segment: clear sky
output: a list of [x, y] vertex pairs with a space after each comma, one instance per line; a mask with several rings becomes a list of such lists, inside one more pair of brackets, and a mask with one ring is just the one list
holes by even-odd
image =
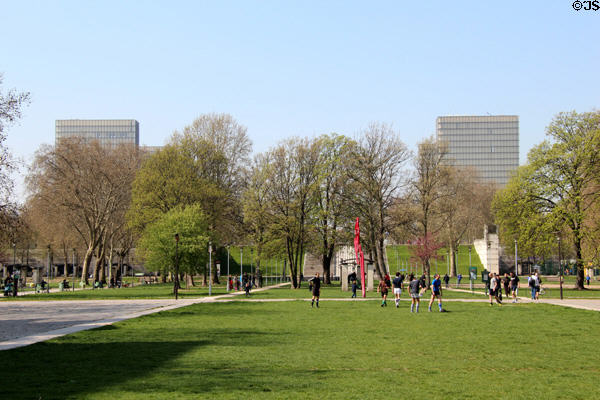
[[8, 146], [28, 163], [41, 143], [53, 143], [55, 119], [138, 119], [141, 144], [162, 145], [171, 133], [204, 112], [228, 112], [247, 128], [256, 152], [263, 151], [285, 137], [336, 132], [352, 136], [373, 121], [391, 123], [410, 147], [435, 132], [435, 118], [440, 115], [517, 114], [520, 118], [520, 157], [523, 162], [530, 147], [544, 139], [544, 129], [556, 113], [569, 110], [586, 111], [599, 108], [600, 84], [600, 11], [574, 11], [571, 0], [539, 1], [249, 1], [0, 1], [0, 72], [4, 72], [4, 87], [30, 91], [33, 99], [20, 124], [9, 129]]

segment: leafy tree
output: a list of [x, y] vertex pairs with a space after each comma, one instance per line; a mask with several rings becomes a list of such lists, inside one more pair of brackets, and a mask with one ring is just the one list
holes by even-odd
[[335, 134], [321, 136], [315, 141], [319, 149], [318, 170], [318, 184], [315, 188], [315, 207], [313, 217], [314, 221], [312, 225], [315, 233], [311, 247], [321, 256], [322, 262], [324, 282], [330, 285], [331, 273], [330, 269], [336, 246], [342, 241], [350, 241], [352, 229], [351, 224], [354, 219], [350, 212], [348, 199], [350, 195], [350, 188], [346, 171], [350, 161], [352, 147], [356, 144], [347, 137]]
[[144, 258], [146, 266], [155, 271], [160, 271], [165, 274], [174, 272], [176, 244], [174, 235], [179, 233], [179, 243], [178, 247], [179, 257], [179, 267], [180, 273], [193, 274], [203, 270], [208, 260], [208, 244], [210, 239], [207, 219], [200, 204], [195, 204], [184, 206], [177, 206], [166, 213], [146, 227], [138, 243], [139, 254]]
[[[190, 125], [185, 127], [182, 132], [175, 132], [167, 146], [146, 160], [134, 183], [132, 205], [129, 215], [130, 224], [140, 233], [146, 225], [159, 218], [166, 212], [179, 205], [201, 204], [207, 219], [213, 241], [218, 245], [226, 237], [230, 243], [232, 238], [236, 237], [242, 220], [241, 203], [241, 194], [247, 177], [246, 168], [251, 145], [246, 133], [246, 128], [240, 125], [228, 114], [208, 114], [199, 117]], [[213, 276], [214, 283], [219, 283], [216, 272]]]
[[[598, 166], [600, 162], [600, 112], [589, 112], [583, 113], [569, 112], [558, 114], [547, 129], [548, 139], [532, 149], [528, 155], [528, 165], [520, 169], [507, 189], [512, 192], [502, 192], [495, 203], [496, 213], [501, 220], [514, 222], [523, 210], [527, 211], [526, 216], [544, 220], [540, 229], [548, 235], [557, 230], [563, 232], [571, 242], [577, 263], [577, 287], [582, 290], [584, 282], [584, 245], [588, 237], [586, 223], [599, 199], [598, 183]], [[515, 192], [520, 191], [521, 199], [516, 199]], [[515, 207], [510, 200], [518, 201], [519, 206]], [[530, 225], [532, 221], [526, 221], [526, 226]], [[510, 207], [514, 208], [511, 213]]]

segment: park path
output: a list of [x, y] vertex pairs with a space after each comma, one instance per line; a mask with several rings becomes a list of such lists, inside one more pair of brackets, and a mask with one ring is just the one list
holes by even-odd
[[[218, 296], [178, 299], [111, 300], [53, 301], [12, 301], [0, 302], [0, 350], [5, 350], [25, 346], [83, 330], [92, 329], [112, 324], [116, 322], [163, 311], [187, 306], [193, 304], [231, 298], [243, 294], [243, 290]], [[258, 292], [289, 284], [280, 284], [252, 290], [252, 292]]]

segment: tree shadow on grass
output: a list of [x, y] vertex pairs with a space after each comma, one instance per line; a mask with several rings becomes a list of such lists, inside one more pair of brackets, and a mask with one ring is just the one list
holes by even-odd
[[[247, 345], [257, 345], [264, 340], [258, 338], [262, 333], [254, 331], [230, 331], [217, 330], [209, 335], [207, 340], [183, 341], [84, 343], [71, 343], [64, 341], [52, 341], [2, 352], [3, 361], [0, 366], [0, 374], [3, 384], [2, 397], [9, 399], [51, 399], [82, 398], [95, 393], [117, 391], [136, 393], [155, 393], [165, 392], [204, 393], [220, 385], [225, 387], [233, 381], [237, 387], [251, 388], [256, 383], [254, 373], [250, 374], [243, 370], [233, 370], [225, 363], [213, 363], [208, 370], [202, 362], [178, 361], [188, 353], [193, 353], [207, 345], [240, 343], [242, 337]], [[94, 331], [119, 330], [113, 327], [104, 327]]]

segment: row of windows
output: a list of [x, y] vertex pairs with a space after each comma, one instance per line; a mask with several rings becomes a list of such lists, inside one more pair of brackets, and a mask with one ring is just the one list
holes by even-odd
[[479, 153], [481, 154], [477, 154], [466, 156], [450, 156], [449, 159], [457, 162], [466, 163], [473, 163], [482, 164], [481, 161], [485, 161], [491, 164], [497, 164], [498, 162], [502, 162], [508, 164], [514, 163], [518, 165], [518, 157], [512, 157], [495, 153], [491, 154]]
[[518, 129], [508, 128], [498, 128], [493, 130], [489, 129], [455, 129], [457, 130], [450, 129], [438, 130], [437, 135], [441, 138], [448, 138], [448, 140], [452, 140], [460, 137], [471, 138], [475, 136], [479, 136], [483, 138], [487, 138], [505, 135], [508, 135], [516, 139], [519, 135]]
[[100, 137], [124, 137], [133, 138], [138, 136], [137, 132], [133, 132], [127, 131], [128, 132], [109, 131], [97, 132], [99, 131], [91, 132], [84, 132], [78, 131], [76, 132], [57, 132], [56, 135], [58, 137]]
[[80, 133], [107, 132], [112, 132], [110, 131], [119, 132], [130, 132], [133, 134], [137, 132], [137, 130], [130, 127], [113, 126], [97, 127], [87, 127], [75, 126], [73, 127], [58, 127], [56, 130], [57, 133], [69, 132], [72, 133], [77, 133], [82, 132]]
[[478, 147], [483, 147], [491, 145], [498, 145], [517, 148], [518, 150], [519, 142], [512, 139], [498, 139], [494, 138], [493, 140], [468, 140], [446, 141], [448, 148], [452, 149], [456, 149]]
[[55, 123], [56, 127], [63, 126], [105, 126], [109, 125], [116, 126], [135, 126], [139, 123], [135, 120], [56, 120]]
[[502, 122], [518, 122], [518, 116], [509, 116], [503, 115], [505, 116], [441, 116], [436, 118], [437, 123], [479, 123]]
[[487, 146], [483, 147], [480, 147], [468, 149], [464, 149], [464, 148], [456, 150], [451, 148], [448, 153], [450, 157], [470, 157], [474, 155], [480, 154], [484, 154], [493, 153], [501, 154], [505, 157], [509, 158], [518, 157], [518, 149], [513, 148], [509, 147], [495, 146]]

